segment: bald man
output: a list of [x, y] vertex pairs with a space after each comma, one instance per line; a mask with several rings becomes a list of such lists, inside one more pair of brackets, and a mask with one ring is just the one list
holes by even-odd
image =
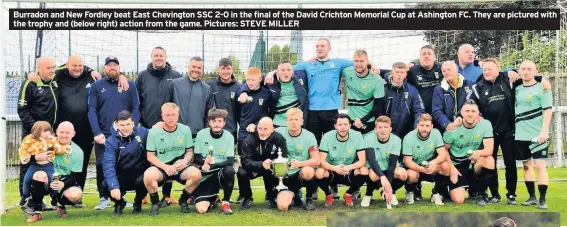
[[[50, 57], [42, 57], [38, 59], [37, 65], [37, 69], [40, 79], [37, 83], [34, 83], [29, 80], [25, 80], [22, 84], [19, 95], [18, 108], [18, 115], [21, 120], [22, 128], [22, 139], [30, 133], [32, 127], [36, 121], [46, 121], [53, 125], [56, 123], [57, 103], [57, 99], [59, 91], [58, 84], [53, 80], [55, 69], [55, 63]], [[20, 179], [19, 186], [21, 199], [20, 204], [24, 206], [25, 202], [22, 195], [23, 183], [22, 181], [29, 167], [29, 163], [20, 166]]]
[[238, 183], [240, 190], [240, 195], [244, 198], [240, 206], [244, 209], [249, 209], [252, 203], [252, 192], [250, 186], [250, 180], [259, 177], [263, 177], [264, 184], [266, 191], [266, 195], [270, 208], [276, 208], [275, 196], [276, 194], [275, 187], [278, 183], [277, 179], [273, 174], [271, 165], [273, 160], [277, 158], [280, 148], [283, 157], [287, 157], [286, 139], [279, 133], [274, 131], [273, 121], [267, 117], [263, 117], [259, 122], [257, 128], [254, 133], [248, 135], [242, 144], [241, 157], [242, 166], [238, 172]]
[[[82, 190], [79, 184], [82, 169], [83, 159], [83, 153], [80, 147], [75, 143], [71, 141], [75, 133], [73, 125], [69, 122], [65, 121], [60, 124], [56, 132], [59, 145], [71, 145], [71, 153], [64, 155], [57, 155], [53, 161], [54, 171], [60, 175], [60, 180], [55, 180], [49, 183], [47, 175], [44, 171], [37, 171], [33, 176], [31, 185], [32, 200], [34, 201], [33, 212], [29, 217], [27, 221], [29, 223], [40, 221], [43, 217], [42, 212], [42, 205], [41, 201], [48, 191], [52, 192], [53, 201], [57, 201], [56, 207], [58, 216], [64, 218], [68, 216], [65, 205], [72, 205], [80, 202], [82, 198]], [[36, 160], [42, 160], [46, 159], [46, 155], [37, 155]]]
[[473, 46], [469, 44], [462, 44], [459, 48], [457, 53], [458, 59], [455, 61], [458, 67], [458, 72], [464, 76], [465, 80], [469, 81], [469, 83], [474, 84], [477, 80], [483, 73], [482, 68], [478, 60], [475, 60], [475, 51]]

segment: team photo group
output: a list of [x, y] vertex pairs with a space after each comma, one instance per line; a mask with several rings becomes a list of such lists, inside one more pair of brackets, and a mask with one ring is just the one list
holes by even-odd
[[[286, 211], [292, 209], [327, 209], [340, 203], [374, 209], [393, 209], [401, 203], [394, 193], [404, 187], [406, 205], [423, 199], [422, 181], [433, 183], [430, 200], [434, 207], [448, 203], [463, 204], [469, 198], [479, 206], [503, 202], [509, 205], [533, 206], [546, 210], [548, 140], [552, 111], [551, 85], [548, 79], [538, 75], [538, 65], [525, 58], [517, 68], [503, 69], [496, 58], [476, 60], [473, 46], [464, 43], [456, 50], [458, 59], [437, 60], [434, 47], [427, 45], [416, 51], [420, 59], [415, 62], [396, 62], [388, 69], [381, 69], [369, 60], [367, 51], [361, 49], [353, 51], [352, 60], [330, 57], [332, 42], [322, 37], [316, 44], [316, 57], [294, 64], [290, 61], [280, 61], [276, 70], [263, 74], [259, 68], [251, 67], [245, 71], [245, 82], [233, 76], [233, 62], [228, 58], [218, 59], [217, 78], [203, 79], [203, 58], [196, 56], [189, 59], [186, 77], [167, 63], [167, 51], [159, 46], [151, 51], [151, 62], [132, 82], [121, 73], [120, 62], [116, 56], [107, 57], [100, 73], [85, 65], [80, 55], [71, 55], [66, 64], [59, 66], [48, 55], [37, 59], [37, 71], [29, 74], [19, 92], [18, 113], [22, 123], [22, 142], [18, 150], [20, 159], [20, 205], [30, 223], [42, 220], [44, 210], [55, 209], [59, 217], [69, 217], [66, 206], [81, 208], [92, 206], [97, 210], [113, 208], [115, 215], [121, 215], [128, 206], [134, 214], [159, 215], [160, 209], [176, 204], [182, 213], [205, 213], [217, 210], [225, 214], [232, 214], [231, 205], [246, 209], [255, 205], [251, 183], [253, 179], [262, 178], [266, 202], [270, 208]], [[83, 204], [83, 193], [92, 150], [96, 160], [96, 183], [99, 204]], [[516, 201], [518, 181], [517, 162], [522, 163], [528, 200]], [[506, 195], [499, 195], [498, 156], [504, 163]], [[184, 186], [179, 197], [172, 197], [174, 181]], [[127, 192], [136, 193], [133, 202], [124, 199]], [[324, 196], [322, 205], [316, 204], [320, 190]], [[344, 194], [339, 194], [340, 185], [349, 186]], [[238, 198], [230, 201], [236, 184]], [[149, 210], [141, 210], [147, 202]]]

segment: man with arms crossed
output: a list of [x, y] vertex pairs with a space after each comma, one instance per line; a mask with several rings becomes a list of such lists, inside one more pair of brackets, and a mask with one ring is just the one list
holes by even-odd
[[[200, 166], [202, 176], [201, 182], [194, 193], [195, 206], [198, 213], [205, 213], [209, 211], [209, 208], [216, 206], [219, 189], [223, 189], [223, 196], [221, 208], [221, 212], [228, 214], [232, 214], [229, 201], [234, 187], [235, 170], [233, 166], [234, 162], [234, 150], [235, 148], [234, 139], [231, 133], [224, 129], [228, 113], [225, 109], [211, 109], [208, 114], [208, 124], [210, 128], [202, 129], [197, 135], [195, 142], [195, 163]], [[213, 152], [211, 158], [209, 151]]]
[[[445, 143], [445, 147], [449, 150], [449, 157], [446, 159], [450, 167], [450, 181], [449, 188], [452, 201], [458, 204], [462, 204], [465, 199], [465, 188], [472, 184], [476, 184], [476, 188], [479, 194], [476, 199], [478, 206], [487, 206], [487, 197], [486, 190], [493, 178], [497, 177], [496, 173], [494, 160], [492, 156], [494, 140], [492, 126], [489, 121], [484, 119], [479, 120], [479, 109], [476, 103], [472, 100], [467, 100], [460, 111], [464, 122], [454, 130], [446, 132], [443, 137]], [[484, 148], [478, 151], [479, 146]]]
[[148, 191], [152, 205], [150, 215], [158, 215], [160, 206], [159, 196], [157, 190], [166, 180], [173, 179], [185, 186], [179, 201], [182, 213], [189, 213], [190, 211], [187, 201], [193, 192], [199, 184], [201, 177], [200, 171], [195, 167], [190, 165], [193, 158], [193, 142], [191, 130], [188, 126], [178, 123], [179, 115], [179, 107], [173, 103], [165, 103], [162, 107], [162, 118], [164, 122], [163, 128], [152, 128], [149, 132], [147, 146], [147, 159], [153, 165], [144, 172], [144, 183]]
[[534, 62], [527, 60], [520, 65], [520, 73], [523, 84], [515, 89], [515, 138], [517, 149], [516, 160], [523, 162], [525, 183], [530, 197], [523, 205], [538, 205], [538, 202], [535, 193], [535, 185], [534, 180], [532, 159], [535, 163], [535, 167], [538, 173], [538, 190], [540, 194], [539, 205], [540, 209], [547, 209], [546, 198], [546, 194], [548, 186], [548, 176], [546, 162], [548, 155], [548, 139], [549, 127], [552, 116], [552, 95], [550, 91], [545, 91], [540, 83], [533, 79], [537, 73], [537, 67]]
[[442, 201], [442, 197], [439, 193], [443, 191], [443, 187], [447, 187], [448, 181], [447, 177], [449, 174], [449, 167], [445, 161], [447, 158], [447, 152], [444, 146], [442, 136], [438, 129], [433, 128], [433, 119], [430, 114], [424, 113], [419, 117], [417, 128], [406, 135], [403, 140], [403, 145], [404, 165], [408, 172], [408, 176], [406, 198], [406, 203], [410, 204], [414, 203], [414, 192], [417, 182], [422, 181], [426, 181], [435, 182], [435, 185], [432, 196], [431, 201], [438, 205], [443, 205]]
[[295, 206], [301, 206], [302, 202], [298, 194], [302, 186], [306, 187], [306, 199], [305, 210], [313, 210], [315, 207], [313, 203], [312, 195], [317, 190], [317, 185], [314, 178], [315, 174], [315, 167], [319, 166], [319, 151], [315, 137], [312, 133], [307, 130], [302, 128], [303, 122], [303, 112], [297, 108], [290, 108], [286, 113], [287, 127], [278, 127], [275, 131], [279, 133], [285, 138], [288, 156], [291, 165], [287, 176], [283, 179], [283, 183], [289, 187], [289, 191], [285, 191], [278, 193], [277, 203], [279, 210], [288, 210], [293, 201]]

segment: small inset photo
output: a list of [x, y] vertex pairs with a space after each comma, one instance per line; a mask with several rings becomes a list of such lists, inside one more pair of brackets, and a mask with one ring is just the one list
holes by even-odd
[[466, 227], [560, 227], [560, 212], [534, 212], [530, 213], [526, 212], [472, 212], [460, 213], [456, 212], [434, 213], [415, 213], [411, 212], [395, 213], [374, 213], [362, 212], [350, 213], [339, 212], [328, 215], [327, 227], [348, 227], [352, 226], [361, 227], [414, 227], [425, 226], [429, 227], [436, 226], [453, 227], [451, 226]]

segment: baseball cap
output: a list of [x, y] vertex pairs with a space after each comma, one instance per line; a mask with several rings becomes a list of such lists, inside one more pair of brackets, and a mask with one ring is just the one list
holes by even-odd
[[114, 62], [119, 65], [119, 63], [118, 58], [117, 58], [114, 56], [110, 56], [106, 58], [105, 61], [105, 65], [109, 64], [108, 63], [113, 61]]

